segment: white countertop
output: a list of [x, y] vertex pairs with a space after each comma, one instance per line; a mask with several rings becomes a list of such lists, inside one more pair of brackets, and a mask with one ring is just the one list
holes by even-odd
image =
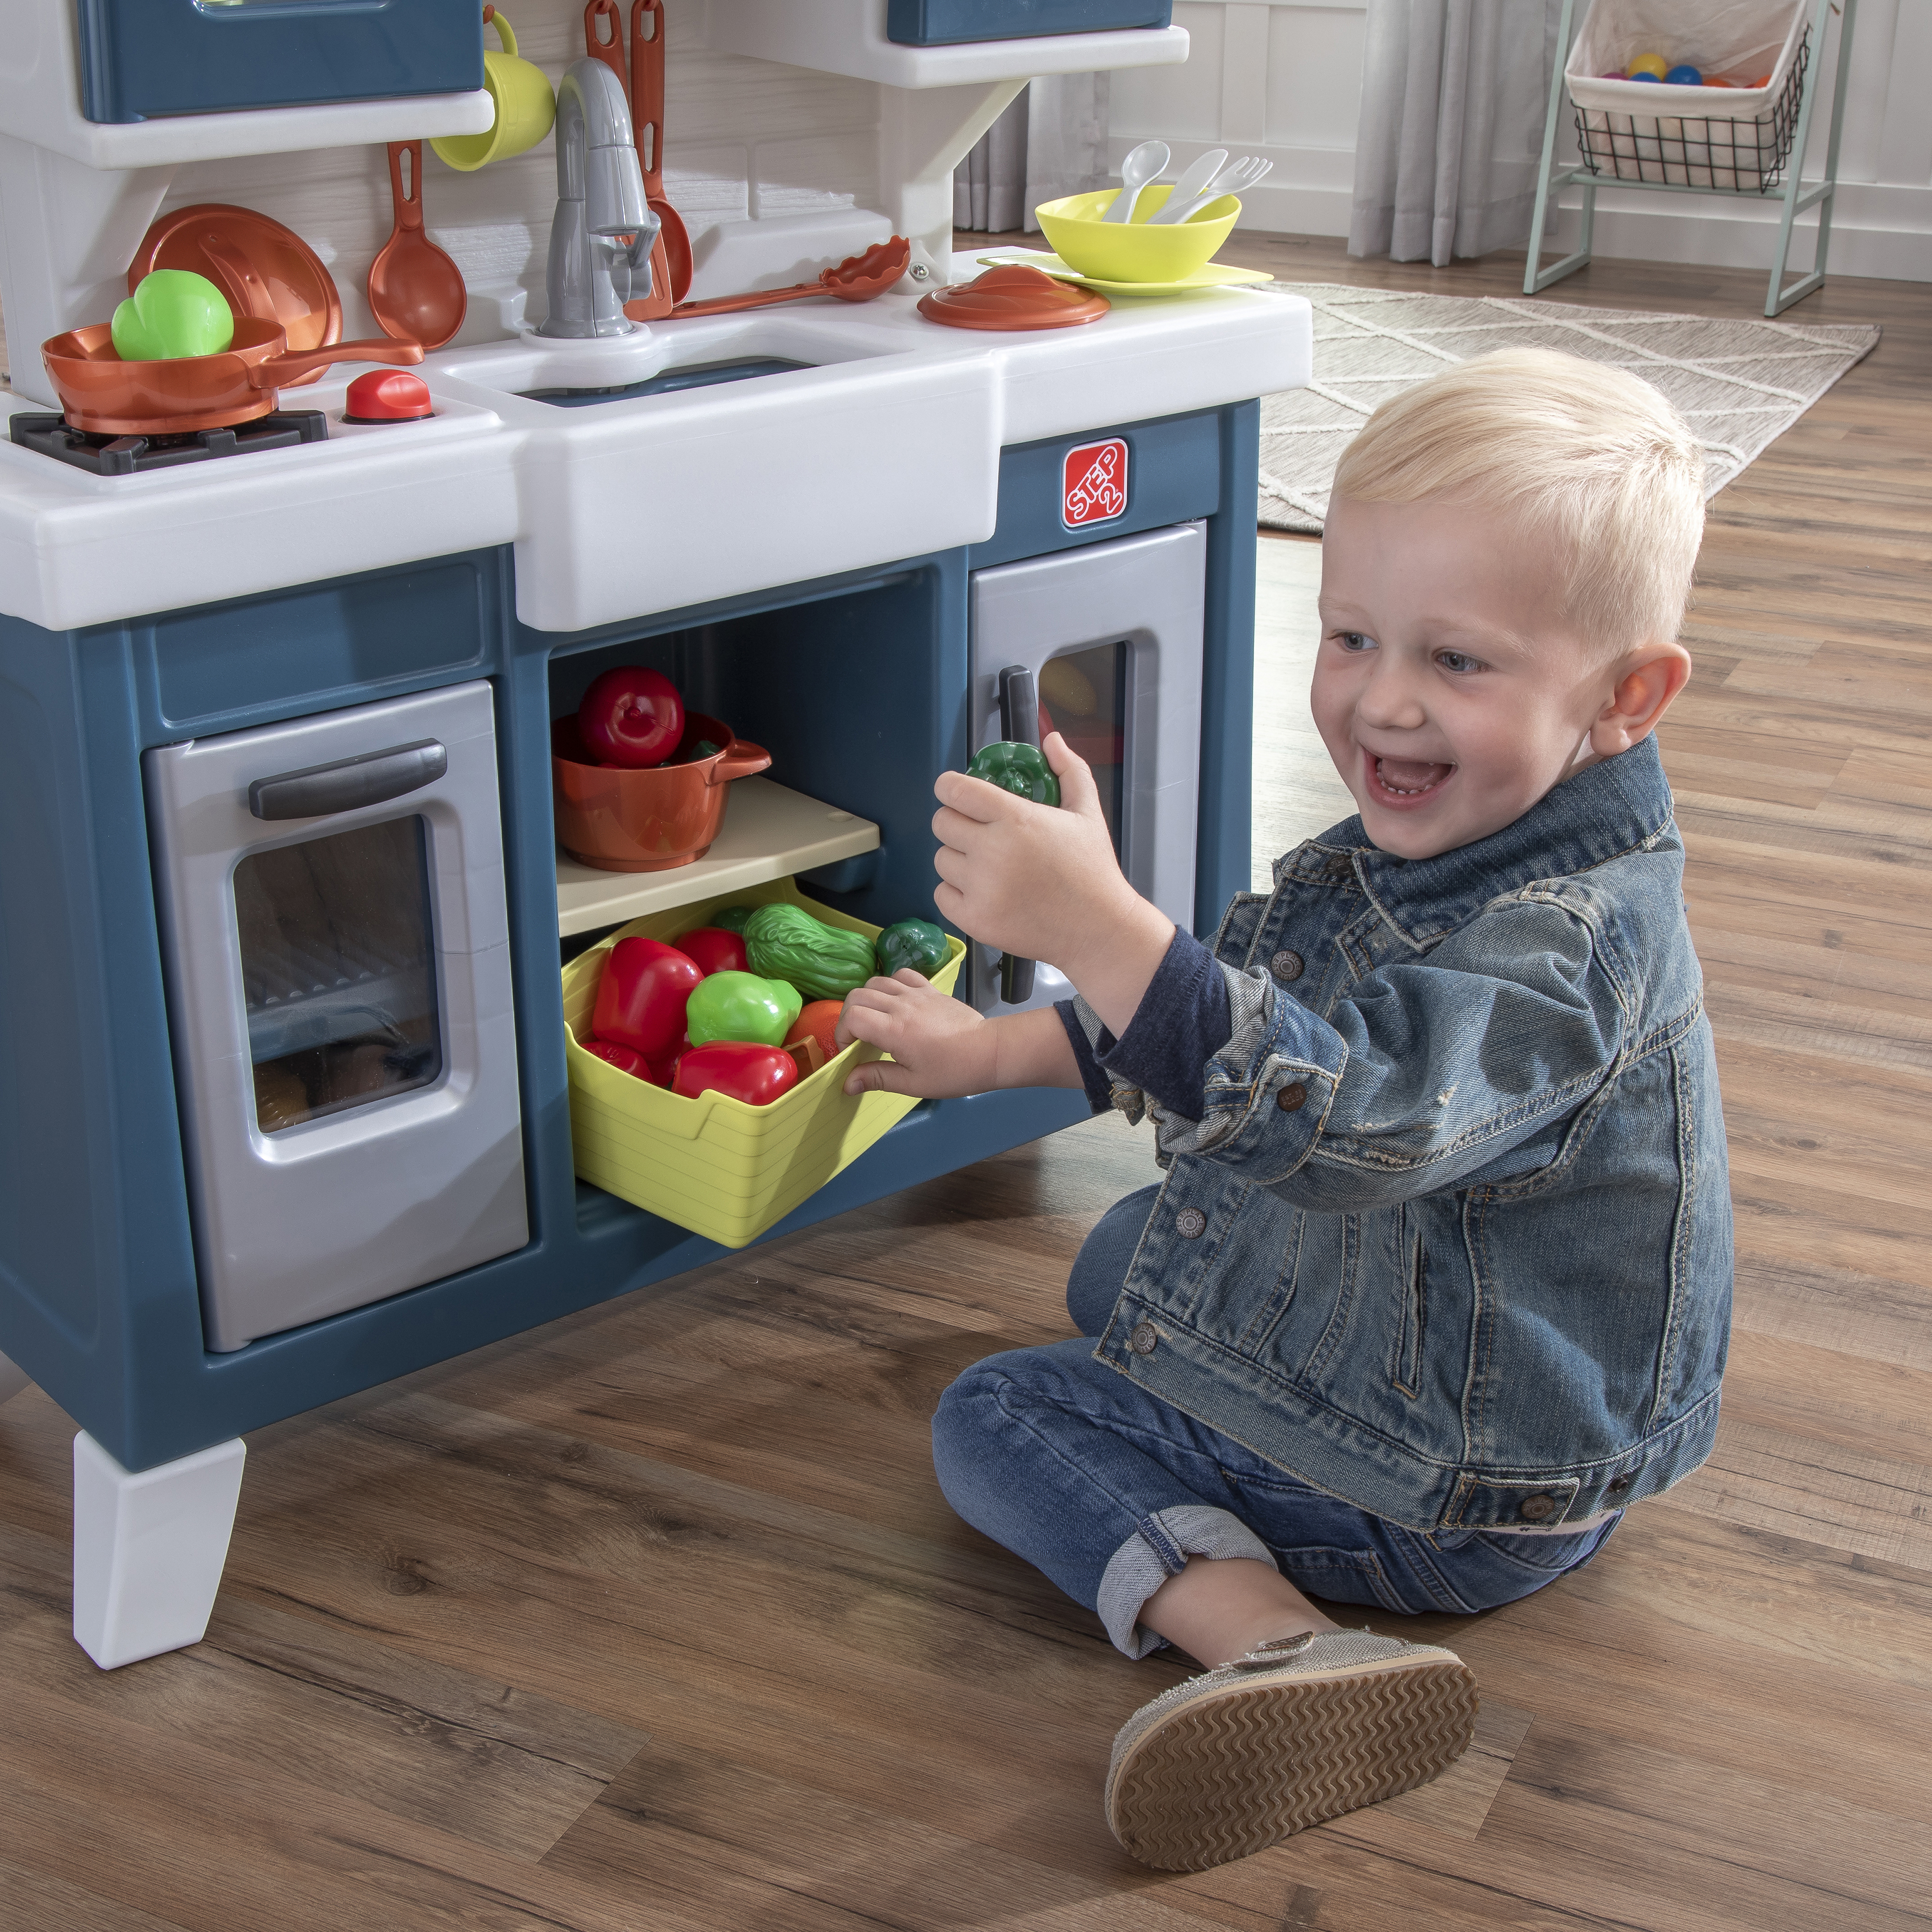
[[[370, 429], [339, 424], [344, 388], [362, 366], [340, 364], [321, 385], [282, 392], [284, 406], [328, 411], [330, 441], [124, 478], [99, 478], [32, 451], [0, 442], [0, 611], [59, 631], [500, 544], [515, 545], [518, 616], [539, 630], [571, 631], [986, 540], [994, 532], [1000, 447], [1227, 403], [1306, 384], [1311, 372], [1311, 314], [1300, 298], [1240, 287], [1154, 300], [1124, 299], [1095, 324], [1046, 332], [1003, 334], [938, 327], [915, 313], [916, 289], [854, 305], [813, 301], [741, 315], [662, 323], [620, 344], [538, 345], [530, 338], [439, 352], [420, 365], [439, 411], [428, 422]], [[670, 366], [774, 356], [816, 365], [795, 372], [586, 407], [559, 408], [516, 392], [535, 387], [622, 386]], [[0, 412], [39, 406], [0, 394]]]

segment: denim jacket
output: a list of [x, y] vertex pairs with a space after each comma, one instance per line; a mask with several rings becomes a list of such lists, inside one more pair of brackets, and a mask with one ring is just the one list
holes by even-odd
[[[1728, 1333], [1732, 1236], [1725, 1143], [1711, 1035], [1681, 897], [1683, 849], [1652, 741], [1568, 779], [1513, 824], [1477, 843], [1408, 863], [1376, 848], [1353, 818], [1277, 862], [1273, 895], [1238, 897], [1211, 945], [1226, 988], [1228, 1035], [1207, 1062], [1197, 1120], [1150, 1098], [1166, 1182], [1096, 1355], [1168, 1401], [1322, 1490], [1413, 1529], [1558, 1528], [1662, 1491], [1703, 1462], [1713, 1442]], [[1152, 1039], [1150, 999], [1118, 1044], [1082, 1009], [1087, 1040], [1130, 1115], [1142, 1104], [1121, 1072]]]

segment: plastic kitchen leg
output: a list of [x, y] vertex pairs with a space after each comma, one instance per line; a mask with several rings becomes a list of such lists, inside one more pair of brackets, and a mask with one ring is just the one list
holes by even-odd
[[237, 1438], [139, 1473], [130, 1473], [83, 1430], [75, 1437], [73, 1626], [75, 1640], [100, 1668], [109, 1670], [195, 1643], [206, 1632], [225, 1562], [245, 1459], [244, 1443]]
[[29, 1385], [31, 1378], [6, 1356], [0, 1354], [0, 1404], [3, 1404]]

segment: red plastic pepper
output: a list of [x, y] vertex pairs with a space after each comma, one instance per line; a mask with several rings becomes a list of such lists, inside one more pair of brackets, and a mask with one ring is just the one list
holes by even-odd
[[619, 1042], [592, 1037], [580, 1042], [584, 1050], [624, 1072], [648, 1081], [651, 1077], [650, 1065], [644, 1055], [632, 1048]]
[[680, 934], [676, 943], [678, 949], [696, 962], [706, 976], [725, 970], [748, 971], [749, 968], [745, 941], [741, 934], [715, 927], [703, 927]]
[[766, 1106], [797, 1084], [800, 1072], [791, 1055], [781, 1048], [734, 1042], [717, 1041], [688, 1049], [678, 1060], [672, 1090], [692, 1099], [707, 1090], [715, 1090], [754, 1106]]
[[656, 940], [636, 936], [620, 940], [613, 946], [604, 966], [593, 1012], [592, 1031], [595, 1036], [632, 1047], [652, 1062], [660, 1061], [681, 1046], [685, 1030], [686, 1003], [705, 975], [698, 964], [680, 950]]

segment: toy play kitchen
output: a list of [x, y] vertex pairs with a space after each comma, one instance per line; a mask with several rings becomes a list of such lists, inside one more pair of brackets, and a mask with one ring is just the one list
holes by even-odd
[[[31, 1377], [76, 1420], [75, 1634], [104, 1668], [197, 1640], [219, 1583], [249, 1431], [1070, 1124], [1081, 1096], [1028, 1091], [861, 1112], [820, 1034], [772, 1042], [767, 994], [807, 1034], [826, 988], [902, 943], [934, 980], [989, 1010], [1053, 1000], [1063, 983], [932, 929], [932, 780], [984, 747], [1058, 727], [1093, 764], [1127, 874], [1177, 920], [1204, 932], [1247, 880], [1257, 397], [1308, 380], [1310, 319], [1298, 300], [1172, 272], [1110, 297], [1080, 277], [1087, 214], [1068, 210], [1054, 272], [952, 254], [950, 170], [1029, 76], [1184, 59], [1187, 38], [1144, 0], [645, 0], [622, 9], [626, 60], [614, 67], [608, 2], [513, 0], [509, 32], [456, 0], [291, 7], [202, 0], [19, 0], [0, 71], [0, 279], [10, 374], [0, 478], [0, 1398]], [[615, 1039], [628, 941], [702, 957], [706, 1034], [633, 1034], [690, 1064], [643, 1078]], [[582, 736], [586, 695], [616, 670], [676, 694], [682, 722], [631, 771]], [[791, 1058], [764, 1089], [696, 1076], [729, 1049]], [[844, 301], [802, 286], [853, 261], [884, 286]], [[631, 86], [662, 62], [662, 99]]]

